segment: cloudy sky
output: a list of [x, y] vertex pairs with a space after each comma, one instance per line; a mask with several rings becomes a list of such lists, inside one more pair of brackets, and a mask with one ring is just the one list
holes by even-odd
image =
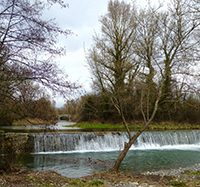
[[[58, 4], [50, 9], [47, 14], [51, 17], [55, 17], [61, 28], [66, 29], [71, 29], [76, 35], [69, 36], [66, 40], [64, 37], [60, 39], [61, 44], [66, 46], [66, 52], [67, 50], [66, 56], [62, 57], [61, 59], [57, 59], [59, 63], [61, 68], [68, 74], [71, 81], [79, 81], [84, 87], [87, 92], [91, 91], [90, 84], [91, 80], [90, 75], [88, 70], [84, 51], [88, 49], [92, 44], [92, 37], [96, 31], [98, 34], [101, 26], [99, 22], [99, 17], [105, 14], [107, 10], [108, 0], [63, 0], [69, 4], [69, 8], [64, 9], [60, 9], [60, 7]], [[59, 107], [63, 106], [64, 102], [63, 98], [56, 98], [56, 106]], [[137, 2], [142, 6], [146, 6], [147, 0], [141, 0]], [[131, 0], [127, 0], [126, 2], [131, 2]]]

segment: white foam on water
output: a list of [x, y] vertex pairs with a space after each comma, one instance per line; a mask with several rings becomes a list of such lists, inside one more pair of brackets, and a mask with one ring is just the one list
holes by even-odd
[[[80, 134], [62, 134], [54, 136], [55, 135], [36, 135], [34, 140], [35, 142], [35, 154], [51, 154], [74, 153], [97, 152], [102, 152], [121, 151], [123, 150], [125, 142], [128, 142], [128, 138], [126, 133], [117, 134], [109, 133], [103, 136], [99, 136], [95, 133], [91, 134], [84, 133]], [[132, 146], [130, 150], [189, 150], [200, 151], [200, 131], [176, 131], [178, 132], [170, 131], [164, 132], [146, 132], [141, 135]]]
[[[169, 145], [161, 146], [157, 144], [153, 145], [145, 144], [147, 145], [140, 146], [142, 147], [137, 147], [133, 146], [129, 149], [132, 150], [145, 150], [143, 151], [148, 150], [181, 150], [196, 151], [200, 151], [200, 145], [193, 145], [195, 144], [190, 145], [186, 144], [182, 145]], [[81, 153], [98, 152], [120, 152], [123, 150], [121, 149], [112, 149], [106, 148], [108, 149], [86, 149], [70, 151], [58, 151], [46, 152], [42, 152], [32, 153], [35, 154], [62, 154], [77, 153]]]

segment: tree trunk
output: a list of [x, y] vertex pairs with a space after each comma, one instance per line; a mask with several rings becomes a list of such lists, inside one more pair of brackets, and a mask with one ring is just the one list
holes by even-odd
[[[124, 148], [122, 152], [120, 154], [118, 158], [113, 167], [112, 169], [111, 167], [111, 171], [117, 172], [118, 170], [119, 172], [119, 168], [123, 160], [128, 152], [130, 148], [134, 142], [145, 130], [150, 124], [154, 118], [158, 108], [158, 104], [160, 100], [162, 94], [163, 80], [159, 90], [158, 96], [155, 102], [154, 109], [153, 113], [152, 113], [151, 117], [139, 131], [132, 137], [132, 134], [131, 136], [130, 131], [126, 123], [126, 121], [124, 117], [123, 119], [125, 123], [126, 124], [124, 124], [129, 135], [129, 142], [127, 143], [125, 142]], [[123, 115], [122, 116], [123, 118]]]
[[122, 162], [129, 150], [132, 144], [132, 140], [131, 142], [130, 139], [128, 143], [125, 142], [124, 148], [122, 152], [120, 154], [116, 162], [115, 163], [115, 164], [111, 170], [112, 171], [118, 171], [120, 166]]
[[110, 170], [112, 171], [116, 171], [114, 172], [118, 171], [121, 164], [123, 160], [128, 152], [130, 148], [134, 142], [142, 133], [149, 125], [151, 121], [150, 119], [143, 127], [140, 131], [139, 131], [131, 138], [130, 138], [128, 143], [125, 142], [124, 148], [123, 150], [120, 154], [112, 169]]

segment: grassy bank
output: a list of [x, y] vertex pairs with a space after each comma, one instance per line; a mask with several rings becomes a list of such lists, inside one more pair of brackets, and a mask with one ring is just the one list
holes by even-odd
[[[153, 123], [146, 129], [149, 130], [189, 130], [200, 129], [200, 124], [179, 123], [167, 122], [162, 122], [160, 123]], [[110, 124], [92, 123], [85, 122], [81, 123], [78, 123], [70, 127], [77, 127], [87, 129], [107, 129], [125, 131], [125, 128], [123, 124]], [[135, 131], [136, 131], [142, 128], [144, 124], [141, 122], [130, 123], [129, 126], [130, 130]]]

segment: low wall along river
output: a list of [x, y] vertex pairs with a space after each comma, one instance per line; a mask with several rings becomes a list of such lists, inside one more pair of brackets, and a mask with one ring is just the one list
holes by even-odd
[[13, 154], [17, 154], [32, 153], [34, 150], [34, 142], [33, 136], [27, 133], [0, 133], [0, 141], [1, 153], [5, 154], [9, 151], [12, 151]]

